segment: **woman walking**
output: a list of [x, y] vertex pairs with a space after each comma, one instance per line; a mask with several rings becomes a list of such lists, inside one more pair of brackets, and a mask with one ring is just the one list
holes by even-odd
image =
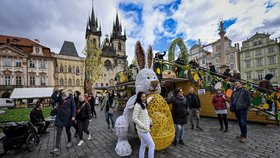
[[187, 98], [184, 96], [183, 91], [181, 88], [179, 88], [174, 92], [176, 93], [174, 97], [173, 97], [167, 101], [168, 104], [172, 103], [173, 107], [172, 110], [172, 114], [175, 126], [176, 131], [175, 134], [175, 140], [174, 138], [173, 145], [176, 146], [178, 141], [180, 145], [185, 145], [184, 140], [183, 142], [184, 132], [184, 125], [187, 124], [188, 106]]
[[84, 143], [83, 136], [83, 132], [85, 132], [88, 136], [88, 140], [92, 139], [91, 138], [91, 135], [88, 129], [89, 121], [90, 118], [91, 120], [91, 112], [89, 103], [85, 101], [85, 99], [83, 95], [81, 94], [79, 97], [79, 99], [81, 107], [79, 108], [76, 116], [78, 128], [79, 137], [80, 141], [79, 140], [78, 146], [80, 146]]
[[144, 92], [140, 92], [137, 94], [137, 98], [135, 104], [133, 113], [132, 118], [136, 125], [136, 128], [138, 133], [141, 138], [141, 143], [139, 151], [139, 158], [144, 158], [145, 154], [145, 151], [147, 144], [149, 149], [148, 154], [148, 158], [153, 158], [154, 156], [155, 145], [153, 140], [149, 132], [150, 132], [151, 120], [148, 114], [148, 112], [146, 108], [146, 95]]
[[92, 93], [91, 92], [89, 96], [88, 100], [89, 98], [89, 102], [91, 109], [91, 116], [97, 118], [97, 115], [95, 109], [95, 98], [94, 98]]
[[[212, 101], [212, 105], [214, 106], [216, 113], [217, 114], [220, 125], [220, 130], [226, 132], [224, 133], [228, 132], [228, 126], [227, 115], [227, 111], [226, 102], [227, 100], [225, 96], [222, 92], [221, 89], [217, 89], [217, 94], [213, 97]], [[224, 128], [225, 126], [225, 130]]]

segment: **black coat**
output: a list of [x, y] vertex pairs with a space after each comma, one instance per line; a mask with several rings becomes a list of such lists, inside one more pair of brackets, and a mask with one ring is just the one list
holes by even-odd
[[172, 113], [174, 124], [187, 124], [188, 107], [188, 104], [186, 96], [185, 98], [181, 100], [176, 97], [173, 97], [167, 101], [168, 104], [172, 103], [173, 107], [172, 109]]
[[[79, 108], [78, 112], [79, 111], [76, 116], [76, 119], [90, 119], [91, 117], [90, 118], [91, 110], [89, 103], [85, 102], [81, 102], [79, 103], [81, 107], [79, 107]], [[84, 106], [81, 105], [85, 104], [84, 105]]]
[[197, 94], [190, 94], [190, 93], [186, 96], [188, 103], [189, 107], [192, 108], [201, 108], [200, 100]]
[[44, 121], [44, 117], [42, 111], [43, 110], [37, 110], [36, 108], [32, 108], [34, 109], [30, 112], [30, 122], [34, 124], [36, 124], [36, 123]]

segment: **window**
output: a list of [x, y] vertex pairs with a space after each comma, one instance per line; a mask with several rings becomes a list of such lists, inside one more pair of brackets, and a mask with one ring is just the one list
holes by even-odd
[[275, 51], [274, 47], [269, 47], [268, 50], [269, 53], [275, 52]]
[[11, 85], [11, 76], [5, 76], [5, 85]]
[[246, 75], [247, 80], [251, 80], [251, 75], [252, 73], [251, 72], [247, 72]]
[[64, 81], [61, 77], [60, 81], [60, 85], [63, 86], [64, 85]]
[[234, 54], [230, 54], [230, 59], [234, 59]]
[[33, 86], [35, 85], [35, 78], [36, 77], [32, 76], [30, 78], [30, 85]]
[[40, 52], [40, 48], [36, 47], [35, 49], [36, 53], [39, 53]]
[[268, 56], [268, 61], [269, 65], [273, 65], [276, 64], [275, 57], [276, 56], [270, 56], [269, 58]]
[[262, 80], [263, 78], [263, 71], [257, 71], [257, 76], [258, 80]]
[[250, 57], [251, 57], [251, 56], [250, 52], [246, 52], [245, 54], [245, 58]]
[[96, 87], [98, 87], [98, 83], [96, 83]]
[[104, 77], [106, 77], [106, 74], [104, 74]]
[[4, 58], [4, 67], [12, 67], [12, 59], [10, 58]]
[[68, 86], [72, 86], [72, 79], [68, 79]]
[[262, 63], [262, 59], [256, 59], [256, 66], [259, 67], [263, 65]]
[[262, 44], [262, 40], [259, 40], [258, 43], [258, 45], [261, 45]]
[[246, 60], [245, 63], [245, 68], [250, 68], [251, 66], [251, 60]]
[[80, 72], [78, 65], [76, 68], [76, 74], [79, 74]]
[[254, 43], [253, 41], [253, 46], [256, 46], [257, 45], [257, 41], [255, 41]]
[[71, 73], [72, 73], [72, 69], [70, 65], [68, 68], [68, 72]]
[[61, 64], [60, 68], [60, 72], [63, 72], [64, 70], [63, 66]]
[[39, 85], [44, 86], [46, 85], [46, 80], [45, 76], [41, 76], [40, 78], [40, 82], [41, 84]]
[[35, 68], [35, 63], [33, 59], [32, 58], [29, 62], [29, 67], [31, 68]]
[[230, 69], [234, 69], [234, 64], [230, 64]]
[[76, 81], [76, 86], [80, 86], [80, 80], [78, 78]]
[[103, 83], [101, 83], [101, 87], [103, 87]]
[[106, 87], [110, 86], [108, 85], [110, 84], [106, 83]]
[[16, 76], [16, 85], [21, 85], [21, 76]]
[[21, 67], [21, 60], [16, 60], [16, 67]]
[[217, 45], [216, 47], [216, 51], [221, 51], [221, 45]]
[[46, 64], [44, 59], [41, 59], [40, 65], [40, 69], [45, 69], [46, 68]]
[[118, 45], [118, 50], [121, 51], [121, 46], [122, 48], [121, 43], [122, 42], [119, 42]]
[[256, 50], [255, 52], [255, 56], [257, 56], [262, 55], [262, 51], [260, 50]]
[[269, 74], [272, 74], [274, 76], [278, 75], [276, 73], [276, 69], [270, 69], [268, 70]]

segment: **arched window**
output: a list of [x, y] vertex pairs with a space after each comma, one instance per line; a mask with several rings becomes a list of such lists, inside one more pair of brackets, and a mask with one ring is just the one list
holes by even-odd
[[80, 80], [78, 78], [76, 81], [76, 86], [80, 86]]
[[72, 69], [71, 66], [68, 66], [68, 73], [72, 73]]
[[107, 71], [111, 69], [112, 69], [112, 64], [110, 60], [106, 60], [104, 63], [105, 68], [106, 66]]
[[62, 64], [60, 67], [60, 72], [63, 72], [64, 70]]
[[78, 65], [76, 68], [76, 74], [79, 74], [80, 72]]
[[121, 47], [121, 42], [119, 42], [118, 45], [118, 50], [122, 50], [121, 49], [122, 45]]
[[61, 77], [60, 81], [60, 85], [63, 86], [64, 85], [64, 81]]
[[72, 86], [72, 79], [68, 79], [68, 86]]
[[75, 73], [75, 66], [73, 66], [72, 69], [73, 73]]

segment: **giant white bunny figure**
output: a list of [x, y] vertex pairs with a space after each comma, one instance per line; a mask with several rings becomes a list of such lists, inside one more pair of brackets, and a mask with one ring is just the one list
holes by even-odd
[[118, 141], [115, 149], [116, 153], [120, 156], [127, 156], [131, 154], [131, 147], [128, 141], [127, 137], [128, 133], [134, 133], [134, 128], [132, 120], [132, 115], [137, 93], [141, 91], [148, 95], [147, 101], [148, 105], [147, 107], [149, 114], [152, 119], [153, 123], [153, 127], [151, 129], [151, 134], [155, 143], [156, 150], [160, 150], [165, 148], [171, 144], [174, 137], [175, 130], [174, 128], [173, 121], [169, 107], [163, 97], [160, 96], [161, 89], [158, 78], [152, 68], [153, 66], [153, 55], [151, 46], [148, 47], [147, 57], [146, 57], [143, 49], [140, 42], [138, 41], [135, 47], [135, 55], [139, 71], [136, 77], [135, 85], [136, 89], [136, 95], [132, 96], [128, 101], [124, 110], [123, 115], [118, 117], [115, 124], [116, 134], [118, 137]]

